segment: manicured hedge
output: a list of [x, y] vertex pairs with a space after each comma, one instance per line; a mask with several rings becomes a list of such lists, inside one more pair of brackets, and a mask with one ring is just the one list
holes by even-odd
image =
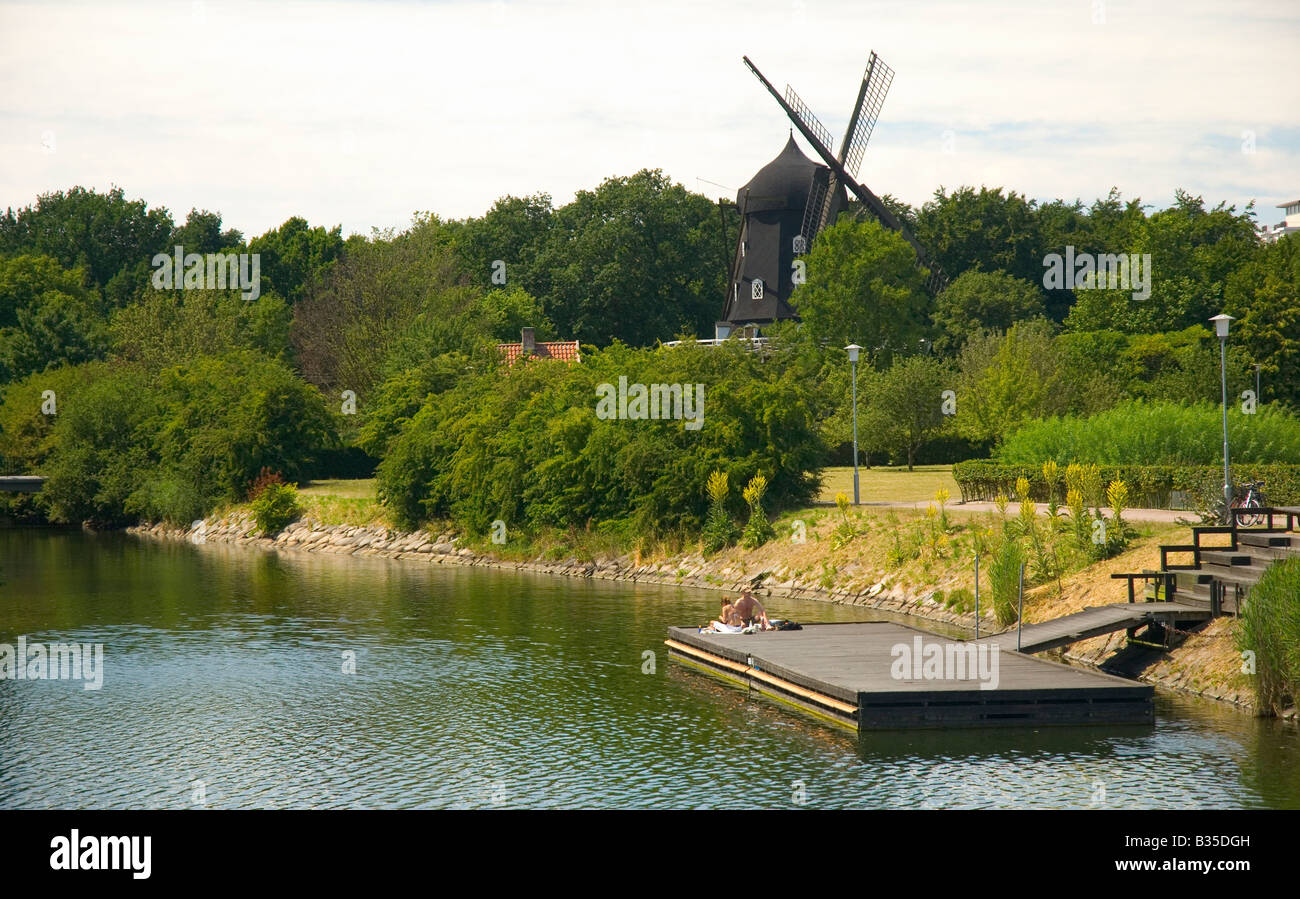
[[[1222, 483], [1222, 468], [1213, 466], [1129, 465], [1099, 465], [1102, 484], [1121, 479], [1129, 486], [1130, 504], [1135, 507], [1169, 508], [1175, 492], [1191, 494]], [[1029, 479], [1031, 496], [1038, 502], [1047, 502], [1048, 492], [1041, 465], [1018, 465], [989, 460], [970, 460], [953, 466], [953, 475], [961, 490], [963, 502], [995, 500], [999, 492], [1014, 500], [1016, 479], [1023, 477]], [[1266, 501], [1271, 505], [1300, 505], [1300, 465], [1268, 464], [1232, 465], [1233, 482], [1263, 481]], [[1058, 483], [1057, 500], [1063, 500], [1064, 483]]]

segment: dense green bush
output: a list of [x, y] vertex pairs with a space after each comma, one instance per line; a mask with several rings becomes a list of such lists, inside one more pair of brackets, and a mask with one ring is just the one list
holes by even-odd
[[251, 502], [251, 510], [260, 533], [265, 536], [274, 536], [301, 514], [297, 490], [293, 485], [272, 483], [264, 487]]
[[[812, 500], [825, 452], [806, 399], [807, 381], [735, 343], [712, 349], [692, 345], [656, 350], [634, 350], [617, 343], [604, 350], [584, 352], [582, 364], [537, 361], [461, 379], [452, 389], [429, 397], [391, 447], [378, 469], [379, 493], [400, 526], [408, 527], [432, 517], [449, 517], [473, 533], [484, 533], [494, 519], [503, 519], [511, 528], [548, 526], [588, 528], [625, 520], [642, 536], [679, 532], [699, 533], [707, 510], [706, 481], [712, 471], [725, 471], [731, 483], [745, 484], [758, 472], [767, 476], [770, 508], [785, 508]], [[621, 376], [629, 383], [704, 385], [703, 424], [694, 430], [683, 420], [601, 419], [596, 413], [599, 384], [618, 386]]]
[[[96, 363], [34, 375], [6, 391], [0, 407], [0, 452], [16, 470], [47, 476], [45, 487], [33, 500], [52, 521], [110, 525], [125, 524], [141, 518], [187, 523], [206, 514], [219, 502], [237, 500], [263, 466], [280, 471], [293, 480], [301, 480], [310, 468], [315, 450], [333, 441], [332, 421], [318, 392], [300, 379], [283, 363], [246, 350], [215, 357], [200, 357], [153, 375], [138, 365]], [[56, 390], [58, 415], [44, 415], [41, 410], [42, 390]]]
[[[1222, 407], [1208, 404], [1191, 404], [1126, 402], [1092, 416], [1043, 419], [1029, 423], [1009, 434], [994, 456], [1004, 463], [1036, 465], [1053, 458], [1060, 466], [1075, 462], [1103, 465], [1210, 465], [1222, 459]], [[1254, 414], [1244, 414], [1237, 406], [1229, 406], [1229, 434], [1232, 460], [1241, 462], [1300, 464], [1300, 419], [1270, 406], [1259, 407]]]
[[1239, 648], [1255, 653], [1255, 685], [1259, 710], [1263, 713], [1277, 713], [1300, 700], [1300, 559], [1287, 559], [1276, 562], [1268, 568], [1248, 594], [1243, 612], [1242, 626], [1238, 633]]

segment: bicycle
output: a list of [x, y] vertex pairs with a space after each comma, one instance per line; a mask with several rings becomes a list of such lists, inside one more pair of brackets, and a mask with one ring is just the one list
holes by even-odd
[[[1262, 492], [1263, 482], [1248, 482], [1240, 485], [1240, 489], [1245, 489], [1245, 494], [1234, 498], [1232, 505], [1233, 509], [1262, 508], [1267, 506]], [[1236, 523], [1242, 526], [1249, 527], [1258, 526], [1264, 524], [1264, 516], [1260, 514], [1247, 514], [1236, 516]]]

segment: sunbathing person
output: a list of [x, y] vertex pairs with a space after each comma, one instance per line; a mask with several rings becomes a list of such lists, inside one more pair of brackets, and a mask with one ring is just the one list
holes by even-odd
[[707, 628], [719, 633], [739, 633], [743, 628], [743, 622], [735, 607], [726, 597], [721, 600], [721, 608], [719, 618], [708, 623]]
[[734, 604], [733, 609], [740, 619], [741, 626], [759, 625], [761, 630], [769, 630], [773, 627], [762, 604], [754, 597], [749, 589], [745, 589], [740, 599]]

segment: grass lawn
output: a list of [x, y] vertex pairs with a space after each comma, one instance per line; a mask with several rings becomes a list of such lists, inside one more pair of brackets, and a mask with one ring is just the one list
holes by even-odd
[[[859, 469], [861, 500], [865, 502], [920, 502], [933, 500], [939, 488], [947, 488], [954, 503], [960, 498], [960, 491], [951, 474], [951, 466], [918, 466], [910, 473], [903, 467], [877, 467]], [[376, 479], [315, 480], [299, 490], [305, 500], [314, 500], [318, 511], [325, 512], [330, 508], [351, 507], [354, 513], [365, 507], [376, 515], [380, 513], [376, 498]], [[837, 493], [844, 492], [851, 500], [853, 493], [853, 469], [849, 467], [832, 467], [824, 470], [824, 485], [819, 500], [833, 503]], [[333, 503], [340, 500], [349, 501], [344, 503]], [[354, 520], [355, 514], [346, 517]]]
[[375, 499], [376, 481], [373, 477], [366, 479], [342, 479], [313, 481], [298, 490], [302, 496], [323, 496], [353, 499]]
[[383, 508], [376, 499], [376, 481], [372, 479], [345, 479], [314, 481], [299, 490], [302, 506], [307, 515], [318, 521], [334, 524], [343, 524], [357, 526], [388, 526], [389, 522]]
[[[960, 500], [960, 491], [952, 475], [950, 465], [931, 466], [917, 466], [911, 473], [904, 467], [885, 467], [859, 468], [860, 493], [862, 502], [913, 502], [933, 500], [939, 488], [946, 488], [951, 496], [950, 503]], [[834, 502], [836, 494], [842, 492], [851, 500], [853, 496], [853, 470], [850, 466], [827, 468], [823, 474], [823, 487], [819, 500], [826, 502]]]

